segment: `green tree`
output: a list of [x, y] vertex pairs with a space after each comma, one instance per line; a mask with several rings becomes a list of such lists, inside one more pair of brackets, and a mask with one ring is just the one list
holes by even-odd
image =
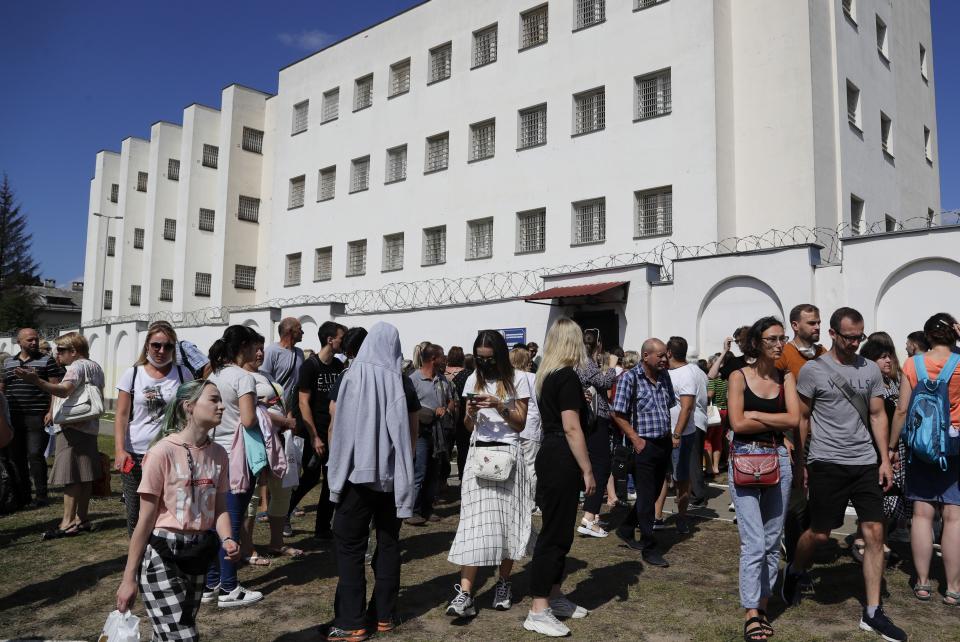
[[35, 325], [36, 310], [33, 298], [25, 286], [32, 285], [40, 285], [38, 267], [31, 254], [32, 235], [26, 230], [26, 217], [16, 199], [5, 173], [0, 189], [0, 331], [8, 331], [24, 326]]

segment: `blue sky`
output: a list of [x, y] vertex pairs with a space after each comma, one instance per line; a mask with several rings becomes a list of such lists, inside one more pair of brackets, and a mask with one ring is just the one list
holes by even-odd
[[[419, 0], [291, 0], [279, 3], [238, 0], [227, 2], [169, 0], [165, 2], [30, 1], [5, 2], [0, 40], [0, 173], [6, 172], [28, 217], [34, 240], [34, 253], [44, 276], [65, 283], [82, 276], [88, 196], [96, 152], [102, 148], [119, 150], [120, 140], [131, 135], [149, 138], [149, 126], [157, 120], [181, 121], [183, 108], [194, 101], [218, 107], [222, 87], [235, 82], [274, 93], [280, 68], [333, 41], [416, 4]], [[945, 209], [960, 209], [960, 53], [960, 41], [954, 32], [960, 24], [960, 1], [931, 0], [934, 37], [933, 59], [937, 98], [942, 204]]]

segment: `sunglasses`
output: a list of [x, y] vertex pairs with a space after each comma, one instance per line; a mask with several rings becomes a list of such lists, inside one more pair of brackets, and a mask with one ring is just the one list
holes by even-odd
[[483, 365], [492, 365], [497, 363], [495, 357], [475, 357], [475, 363]]
[[56, 349], [57, 353], [63, 353], [71, 351], [71, 348], [65, 347], [59, 347], [59, 345]]
[[159, 351], [162, 349], [168, 351], [174, 349], [174, 343], [170, 343], [150, 342], [149, 347], [154, 350]]

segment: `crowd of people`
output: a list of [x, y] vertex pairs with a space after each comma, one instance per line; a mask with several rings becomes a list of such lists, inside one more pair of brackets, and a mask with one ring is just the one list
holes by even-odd
[[[460, 514], [446, 559], [460, 571], [445, 613], [457, 619], [478, 616], [474, 587], [480, 567], [497, 568], [492, 609], [509, 610], [516, 600], [510, 578], [515, 564], [529, 557], [531, 603], [523, 628], [552, 637], [571, 634], [565, 621], [590, 615], [562, 592], [568, 554], [577, 533], [588, 542], [613, 535], [651, 567], [669, 567], [656, 533], [668, 527], [664, 503], [673, 488], [676, 513], [669, 521], [681, 537], [691, 534], [692, 510], [706, 506], [709, 486], [727, 485], [739, 534], [739, 591], [746, 642], [765, 641], [776, 635], [767, 608], [776, 588], [787, 607], [810, 590], [814, 553], [843, 522], [849, 504], [858, 516], [850, 551], [862, 565], [865, 598], [859, 628], [896, 642], [908, 637], [883, 610], [881, 587], [891, 533], [910, 537], [916, 599], [929, 602], [936, 593], [931, 576], [937, 517], [944, 570], [943, 605], [960, 607], [960, 324], [950, 314], [937, 313], [907, 339], [902, 367], [892, 338], [882, 331], [865, 336], [863, 316], [853, 308], [838, 308], [829, 318], [830, 347], [821, 344], [821, 311], [807, 303], [792, 309], [787, 322], [767, 316], [737, 330], [711, 358], [690, 363], [684, 337], [648, 338], [637, 351], [606, 348], [601, 333], [561, 316], [549, 329], [543, 342], [509, 346], [498, 330], [479, 330], [469, 352], [424, 341], [404, 360], [397, 328], [379, 321], [367, 329], [326, 322], [318, 330], [320, 350], [307, 354], [297, 346], [304, 334], [296, 318], [282, 319], [276, 344], [246, 326], [230, 326], [205, 354], [164, 321], [149, 325], [138, 360], [118, 378], [112, 467], [120, 474], [130, 545], [116, 608], [128, 612], [140, 592], [156, 639], [198, 640], [197, 616], [202, 603], [232, 608], [254, 605], [265, 596], [240, 584], [239, 568], [305, 554], [285, 542], [304, 496], [320, 485], [313, 537], [332, 546], [338, 573], [334, 620], [323, 633], [327, 640], [357, 642], [397, 628], [403, 523], [415, 529], [439, 519], [433, 509], [443, 495], [458, 494]], [[105, 378], [82, 335], [73, 332], [56, 339], [56, 356], [43, 352], [37, 331], [23, 328], [17, 338], [21, 352], [3, 361], [0, 431], [4, 468], [13, 484], [3, 504], [18, 508], [48, 505], [48, 485], [64, 487], [64, 517], [43, 539], [75, 537], [92, 528], [87, 514], [93, 483], [107, 475], [96, 447]], [[269, 524], [269, 544], [257, 547], [252, 538], [257, 521]], [[364, 565], [369, 560], [376, 580], [368, 601]], [[49, 435], [55, 435], [54, 462], [48, 481], [47, 460]], [[455, 465], [460, 489], [449, 486]]]

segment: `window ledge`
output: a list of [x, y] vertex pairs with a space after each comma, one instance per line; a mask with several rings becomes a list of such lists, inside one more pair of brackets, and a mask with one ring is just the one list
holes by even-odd
[[385, 181], [384, 185], [390, 185], [403, 182], [407, 180], [405, 175], [404, 177], [391, 180]]
[[579, 247], [595, 245], [600, 245], [605, 243], [605, 238], [599, 240], [576, 243], [573, 242], [569, 245], [572, 247]]
[[889, 57], [883, 50], [878, 47], [878, 54], [880, 58], [882, 63], [889, 69], [891, 62]]
[[352, 110], [354, 114], [355, 113], [369, 109], [372, 107], [372, 101], [370, 104], [359, 107]]
[[665, 4], [669, 0], [662, 0], [660, 1], [648, 6], [634, 7], [633, 12], [635, 13], [646, 10], [655, 8]]
[[486, 67], [493, 64], [497, 62], [497, 61], [496, 57], [494, 59], [471, 67], [471, 71], [485, 67]]
[[576, 133], [571, 133], [571, 138], [577, 138], [605, 131], [605, 127], [600, 128], [587, 131]]
[[638, 235], [634, 235], [633, 238], [635, 240], [641, 240], [658, 238], [669, 237], [673, 234], [672, 230], [670, 231], [654, 234]]
[[446, 264], [446, 261], [442, 261], [440, 262], [426, 264], [428, 263], [423, 263], [422, 262], [421, 267], [428, 267], [441, 266]]
[[657, 114], [652, 116], [634, 118], [632, 122], [635, 123], [647, 121], [654, 120], [668, 116], [672, 115], [672, 108], [671, 111], [668, 111], [661, 114]]
[[850, 129], [863, 141], [864, 135], [863, 130], [856, 124], [848, 120], [848, 124]]
[[316, 279], [316, 277], [313, 281], [314, 283], [327, 282], [332, 280], [332, 277], [328, 278], [324, 278]]
[[515, 250], [514, 255], [525, 255], [536, 254], [545, 252], [545, 247], [540, 249], [528, 250]]
[[431, 80], [427, 82], [427, 86], [435, 85], [451, 78], [452, 74], [445, 77], [436, 79], [437, 80]]
[[603, 24], [606, 22], [606, 18], [602, 20], [578, 27], [572, 28], [572, 33], [577, 33]]
[[381, 270], [381, 273], [386, 273], [393, 272], [402, 271], [403, 267], [401, 266], [402, 267], [390, 268], [385, 268]]
[[296, 287], [300, 286], [300, 283], [298, 282], [294, 283], [284, 283], [284, 288]]
[[345, 276], [348, 278], [360, 277], [365, 276], [365, 271], [360, 273], [346, 274]]
[[388, 100], [392, 100], [392, 99], [400, 97], [409, 93], [411, 91], [408, 89], [403, 91], [392, 94], [388, 96]]
[[303, 129], [298, 131], [291, 132], [291, 137], [299, 135], [308, 131], [308, 128]]
[[885, 159], [886, 160], [892, 164], [895, 160], [895, 156], [890, 152], [886, 150], [882, 150], [883, 155]]
[[449, 168], [449, 165], [444, 167], [424, 171], [424, 175], [436, 174], [437, 173], [445, 171]]
[[926, 158], [926, 163], [929, 165], [927, 166], [933, 167], [933, 160], [930, 158]]
[[318, 203], [325, 202], [329, 201], [334, 200], [335, 196], [331, 196], [329, 197], [321, 198], [317, 200]]
[[477, 158], [468, 160], [468, 164], [478, 163], [481, 162], [495, 158], [494, 157], [494, 155], [490, 155], [481, 158]]
[[465, 257], [465, 261], [471, 262], [474, 261], [479, 261], [492, 259], [493, 257], [492, 252], [490, 255], [473, 257]]
[[355, 189], [350, 191], [349, 194], [355, 194], [364, 192], [369, 190], [369, 186], [363, 188]]
[[520, 53], [534, 49], [541, 46], [545, 45], [550, 41], [546, 38], [545, 40], [522, 47], [518, 49], [518, 53]]
[[335, 116], [326, 120], [322, 120], [319, 124], [322, 125], [337, 121], [339, 118], [339, 116]]
[[533, 149], [546, 146], [548, 142], [544, 141], [542, 142], [523, 147], [519, 147], [515, 150], [518, 152], [527, 151], [525, 150]]
[[302, 203], [301, 205], [293, 206], [288, 206], [287, 210], [289, 211], [299, 209], [305, 206]]

